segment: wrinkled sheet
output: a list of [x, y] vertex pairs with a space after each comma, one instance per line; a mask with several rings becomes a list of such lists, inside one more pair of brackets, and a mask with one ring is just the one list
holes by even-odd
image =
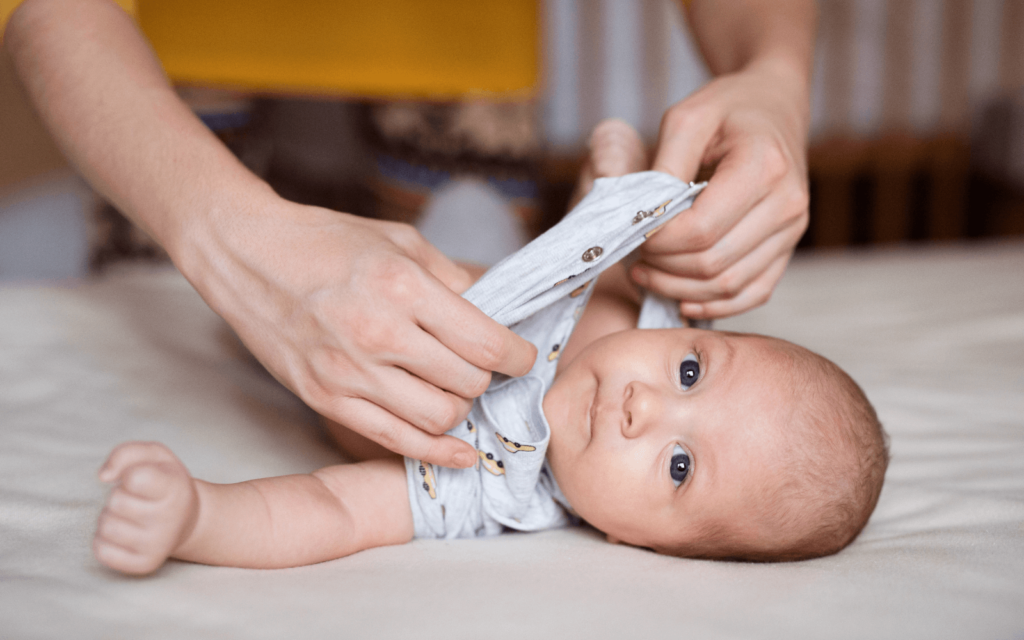
[[856, 543], [836, 556], [801, 563], [766, 565], [683, 560], [607, 543], [596, 532], [583, 528], [473, 540], [425, 541], [368, 551], [332, 562], [290, 570], [255, 571], [171, 562], [150, 578], [126, 578], [103, 569], [90, 555], [91, 533], [106, 492], [94, 473], [114, 444], [131, 439], [161, 440], [175, 450], [195, 475], [220, 483], [309, 470], [338, 461], [313, 414], [257, 366], [184, 280], [173, 270], [139, 269], [76, 285], [0, 285], [0, 638], [266, 638], [646, 637], [759, 638], [1024, 638], [1024, 242], [920, 247], [798, 255], [769, 305], [717, 328], [761, 332], [793, 340], [834, 359], [863, 385], [891, 435], [892, 463], [877, 511]]

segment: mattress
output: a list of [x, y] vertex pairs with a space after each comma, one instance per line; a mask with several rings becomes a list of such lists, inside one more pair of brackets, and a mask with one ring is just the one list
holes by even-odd
[[128, 578], [106, 570], [90, 556], [90, 538], [107, 490], [95, 474], [113, 445], [126, 440], [159, 440], [169, 445], [197, 477], [220, 482], [305, 471], [341, 461], [308, 409], [263, 371], [177, 272], [166, 268], [138, 268], [83, 282], [0, 285], [0, 638], [267, 638], [659, 637], [746, 638], [1024, 638], [1024, 242], [1014, 241], [799, 254], [768, 305], [715, 327], [780, 336], [816, 350], [840, 364], [865, 388], [891, 437], [892, 462], [876, 512], [858, 540], [836, 556], [796, 563], [756, 564], [678, 559], [608, 542], [585, 527], [473, 540], [425, 541], [372, 550], [313, 566], [282, 570], [246, 570], [170, 562], [149, 578]]

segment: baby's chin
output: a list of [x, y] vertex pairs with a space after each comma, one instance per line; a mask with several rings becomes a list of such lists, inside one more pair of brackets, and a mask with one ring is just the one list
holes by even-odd
[[592, 527], [608, 537], [609, 541], [647, 548], [654, 548], [658, 540], [665, 537], [641, 524], [642, 519], [623, 518], [622, 514], [628, 513], [629, 505], [614, 504], [597, 496], [593, 496], [580, 489], [580, 485], [589, 485], [585, 478], [574, 477], [568, 478], [560, 472], [560, 467], [549, 458], [549, 467], [564, 496], [572, 508], [571, 512]]

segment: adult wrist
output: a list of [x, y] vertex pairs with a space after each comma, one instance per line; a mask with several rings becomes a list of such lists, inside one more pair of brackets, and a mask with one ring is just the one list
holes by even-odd
[[223, 265], [224, 259], [255, 241], [252, 232], [261, 216], [268, 215], [282, 199], [264, 182], [239, 164], [226, 175], [222, 171], [214, 178], [204, 177], [180, 201], [173, 204], [168, 211], [162, 237], [158, 239], [180, 271], [206, 298], [211, 289], [208, 285], [209, 279], [219, 272], [217, 265]]
[[807, 63], [795, 56], [783, 54], [768, 54], [754, 59], [743, 68], [740, 73], [752, 74], [770, 84], [773, 99], [783, 102], [786, 112], [798, 119], [801, 130], [806, 134], [810, 126], [811, 70]]

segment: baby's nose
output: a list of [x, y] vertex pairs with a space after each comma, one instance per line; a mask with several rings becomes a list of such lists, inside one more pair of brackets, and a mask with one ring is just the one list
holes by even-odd
[[624, 412], [622, 430], [624, 436], [628, 438], [635, 438], [640, 436], [658, 419], [660, 412], [660, 405], [658, 393], [645, 384], [638, 382], [628, 384], [625, 390], [623, 408]]

